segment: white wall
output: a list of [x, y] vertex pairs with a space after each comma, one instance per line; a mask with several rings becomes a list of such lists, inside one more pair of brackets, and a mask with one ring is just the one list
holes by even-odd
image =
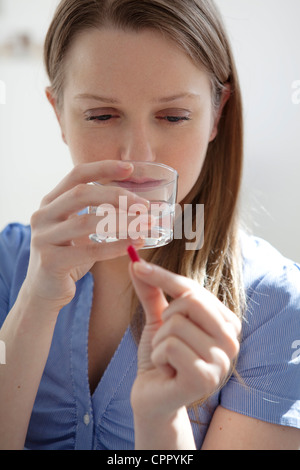
[[[23, 223], [29, 223], [32, 212], [37, 209], [43, 196], [53, 188], [71, 167], [71, 161], [67, 148], [61, 139], [58, 126], [53, 112], [45, 97], [44, 89], [48, 83], [44, 72], [41, 54], [27, 57], [0, 57], [0, 79], [6, 84], [6, 104], [0, 104], [0, 230], [8, 223], [17, 221]], [[18, 32], [29, 32], [35, 42], [42, 44], [47, 29], [54, 11], [57, 0], [0, 0], [0, 45], [9, 40]]]
[[[244, 218], [254, 233], [267, 239], [286, 255], [300, 262], [300, 93], [296, 94], [292, 86], [300, 77], [300, 29], [298, 24], [300, 16], [300, 0], [216, 0], [224, 16], [235, 53], [244, 97], [245, 119], [245, 168], [243, 192], [243, 210]], [[12, 221], [28, 223], [31, 213], [37, 208], [42, 197], [53, 188], [72, 166], [67, 147], [62, 143], [54, 115], [44, 96], [44, 88], [47, 83], [41, 60], [34, 58], [0, 59], [0, 80], [6, 84], [6, 104], [0, 104], [0, 228]], [[42, 40], [58, 0], [0, 0], [0, 45], [10, 33], [22, 30], [29, 31], [37, 42]]]
[[300, 30], [299, 26], [300, 10], [300, 0], [216, 0], [224, 15], [234, 49], [241, 81], [245, 111], [245, 164], [243, 196], [243, 208], [244, 218], [255, 233], [269, 240], [286, 255], [300, 262], [300, 93], [291, 86], [300, 79]]

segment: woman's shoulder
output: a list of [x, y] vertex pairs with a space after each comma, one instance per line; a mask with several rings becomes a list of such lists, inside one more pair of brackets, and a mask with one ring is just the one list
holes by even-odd
[[243, 273], [247, 304], [247, 317], [249, 321], [249, 327], [258, 328], [271, 321], [273, 325], [277, 324], [278, 329], [284, 327], [283, 323], [287, 321], [298, 329], [299, 335], [299, 324], [298, 326], [300, 310], [300, 265], [288, 258], [284, 256], [268, 242], [260, 238], [243, 234], [241, 237], [241, 242], [244, 266]]
[[243, 262], [243, 268], [244, 284], [246, 289], [256, 289], [262, 284], [277, 287], [289, 286], [293, 285], [300, 295], [300, 265], [296, 262], [286, 257], [271, 244], [264, 239], [241, 232], [240, 236]]
[[300, 427], [299, 407], [300, 380], [299, 355], [300, 326], [299, 322], [300, 308], [300, 268], [298, 264], [284, 256], [268, 242], [259, 238], [242, 234], [241, 239], [244, 264], [244, 281], [246, 289], [247, 308], [244, 314], [240, 353], [238, 358], [237, 371], [242, 381], [233, 376], [222, 391], [221, 403], [224, 408], [264, 421], [287, 426]]
[[10, 223], [3, 228], [1, 232], [1, 238], [3, 237], [7, 239], [14, 240], [22, 239], [27, 236], [31, 234], [31, 229], [30, 225], [28, 225], [16, 222], [12, 222], [14, 223]]
[[17, 297], [18, 293], [25, 278], [28, 266], [30, 250], [30, 245], [31, 233], [30, 226], [24, 225], [17, 223], [13, 223], [6, 226], [0, 233], [0, 325], [1, 325], [12, 307]]
[[26, 247], [30, 244], [31, 234], [31, 230], [30, 225], [26, 225], [18, 223], [11, 223], [4, 227], [0, 234], [0, 250], [5, 252], [18, 251], [22, 247]]
[[30, 248], [31, 234], [31, 229], [29, 225], [25, 225], [18, 223], [13, 223], [6, 226], [0, 233], [0, 274], [5, 279], [10, 279], [14, 271], [20, 267], [20, 263], [25, 265], [28, 261]]

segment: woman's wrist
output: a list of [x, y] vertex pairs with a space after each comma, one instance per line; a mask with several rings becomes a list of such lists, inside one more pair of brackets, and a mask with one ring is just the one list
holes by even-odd
[[15, 305], [18, 305], [21, 310], [25, 315], [36, 316], [38, 321], [40, 320], [43, 322], [56, 322], [59, 312], [62, 306], [55, 300], [46, 300], [35, 294], [34, 290], [31, 287], [25, 280], [21, 288]]
[[145, 415], [141, 412], [134, 412], [135, 442], [135, 449], [138, 450], [195, 450], [195, 443], [191, 425], [186, 408], [182, 407], [171, 414], [166, 415], [162, 413], [153, 413]]

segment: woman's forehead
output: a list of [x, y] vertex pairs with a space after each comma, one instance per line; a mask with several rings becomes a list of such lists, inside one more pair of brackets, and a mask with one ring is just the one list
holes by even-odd
[[135, 88], [136, 95], [141, 92], [151, 95], [153, 100], [170, 101], [170, 97], [185, 95], [198, 95], [200, 90], [209, 89], [209, 77], [201, 68], [196, 66], [187, 54], [172, 41], [166, 38], [158, 32], [150, 30], [144, 30], [140, 32], [126, 31], [111, 29], [91, 29], [86, 31], [75, 38], [67, 54], [65, 65], [65, 76], [69, 86], [77, 90], [76, 94], [95, 93], [98, 89], [104, 88], [115, 100], [119, 98], [112, 93], [120, 86], [123, 90], [125, 86], [129, 89], [133, 85], [142, 89]]

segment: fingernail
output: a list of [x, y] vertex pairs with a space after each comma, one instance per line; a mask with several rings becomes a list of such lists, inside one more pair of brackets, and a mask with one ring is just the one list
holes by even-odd
[[153, 268], [151, 265], [145, 262], [136, 262], [133, 267], [134, 267], [135, 272], [138, 274], [148, 274], [152, 272]]
[[119, 167], [125, 170], [133, 169], [133, 165], [131, 163], [127, 162], [118, 162]]

